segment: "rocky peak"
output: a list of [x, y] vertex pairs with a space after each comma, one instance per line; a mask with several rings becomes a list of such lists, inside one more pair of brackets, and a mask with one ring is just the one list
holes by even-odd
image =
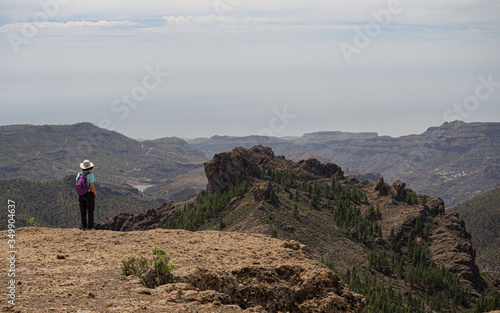
[[342, 179], [345, 177], [341, 168], [335, 164], [331, 163], [323, 164], [316, 159], [312, 158], [295, 162], [288, 160], [283, 156], [276, 156], [271, 148], [259, 145], [249, 149], [241, 147], [237, 147], [228, 152], [224, 152], [216, 154], [213, 159], [205, 163], [205, 171], [208, 181], [207, 192], [215, 192], [221, 190], [227, 190], [231, 184], [238, 184], [246, 180], [249, 181], [255, 178], [262, 178], [262, 168], [263, 166], [281, 170], [289, 170], [300, 176], [310, 179], [325, 178], [329, 178], [336, 174]]
[[218, 153], [209, 161], [204, 164], [205, 172], [208, 179], [207, 191], [211, 193], [219, 191], [227, 190], [231, 184], [238, 184], [246, 180], [250, 180], [254, 178], [261, 178], [261, 170], [258, 165], [253, 153], [249, 150], [242, 147], [237, 147], [229, 152]]

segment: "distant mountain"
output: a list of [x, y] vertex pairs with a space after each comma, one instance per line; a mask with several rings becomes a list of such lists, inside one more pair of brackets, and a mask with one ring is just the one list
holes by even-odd
[[256, 145], [262, 145], [270, 147], [274, 149], [281, 146], [285, 147], [294, 142], [275, 137], [261, 136], [246, 136], [242, 137], [232, 136], [220, 136], [216, 135], [209, 138], [198, 138], [188, 141], [188, 143], [202, 151], [207, 158], [212, 158], [215, 154], [226, 151], [229, 151], [235, 147], [240, 146], [247, 148], [250, 148]]
[[475, 263], [475, 256], [468, 231], [456, 213], [446, 214], [443, 201], [439, 198], [414, 193], [399, 180], [390, 185], [380, 180], [375, 184], [346, 177], [342, 169], [333, 163], [325, 164], [313, 159], [296, 162], [275, 155], [270, 148], [257, 146], [250, 149], [238, 147], [229, 152], [220, 153], [204, 165], [208, 182], [207, 189], [196, 198], [183, 203], [171, 202], [144, 213], [136, 214], [122, 213], [97, 226], [100, 229], [128, 231], [161, 227], [193, 230], [219, 230], [263, 234], [285, 239], [292, 239], [308, 246], [317, 258], [341, 276], [353, 291], [363, 294], [367, 301], [367, 312], [468, 312], [489, 290]]
[[307, 134], [301, 137], [292, 137], [284, 138], [256, 136], [240, 137], [216, 136], [209, 138], [199, 138], [188, 142], [203, 151], [208, 158], [217, 153], [230, 150], [235, 147], [240, 146], [247, 148], [260, 144], [271, 147], [277, 154], [294, 157], [304, 153], [319, 155], [339, 165], [347, 171], [372, 172], [381, 173], [387, 181], [404, 180], [410, 188], [418, 192], [443, 197], [448, 208], [494, 187], [500, 178], [500, 123], [466, 123], [458, 121], [430, 128], [422, 134], [405, 136], [396, 138], [369, 133], [320, 132]]
[[468, 229], [472, 235], [472, 242], [476, 250], [477, 256], [477, 263], [480, 269], [488, 271], [500, 271], [500, 187], [491, 190], [464, 202], [450, 209], [451, 212], [458, 212], [460, 216], [466, 223]]
[[178, 138], [163, 138], [155, 140], [141, 141], [134, 140], [116, 132], [100, 128], [88, 123], [81, 123], [72, 125], [46, 125], [42, 126], [22, 125], [0, 126], [0, 180], [13, 179], [23, 179], [35, 181], [45, 181], [59, 179], [67, 175], [75, 175], [79, 170], [79, 164], [85, 159], [91, 160], [95, 165], [94, 171], [99, 182], [109, 182], [126, 183], [133, 185], [144, 183], [157, 184], [202, 167], [206, 159], [201, 151]]
[[[80, 225], [80, 214], [77, 194], [75, 188], [75, 176], [71, 175], [58, 180], [39, 182], [17, 179], [0, 181], [0, 203], [7, 203], [8, 199], [16, 203], [16, 227], [24, 227], [32, 217], [36, 226], [66, 228], [74, 228]], [[138, 213], [158, 206], [159, 202], [149, 200], [139, 194], [138, 190], [126, 184], [96, 182], [98, 197], [96, 202], [95, 219], [96, 223], [102, 222], [111, 215], [115, 215], [123, 212]], [[0, 212], [0, 220], [6, 221], [8, 212], [5, 210]], [[0, 230], [7, 229], [7, 223], [1, 223]]]

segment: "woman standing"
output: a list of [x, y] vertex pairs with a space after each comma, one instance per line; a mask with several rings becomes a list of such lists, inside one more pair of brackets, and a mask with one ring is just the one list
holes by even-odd
[[79, 204], [81, 215], [81, 230], [94, 230], [94, 218], [95, 200], [97, 196], [96, 193], [94, 184], [96, 180], [95, 176], [91, 172], [94, 166], [94, 164], [88, 160], [84, 160], [80, 165], [82, 172], [78, 173], [76, 179], [77, 191], [79, 195]]

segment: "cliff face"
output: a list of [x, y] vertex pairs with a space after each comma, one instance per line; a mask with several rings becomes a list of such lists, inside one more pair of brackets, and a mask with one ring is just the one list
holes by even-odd
[[477, 266], [475, 262], [476, 254], [471, 242], [471, 235], [466, 231], [465, 222], [461, 219], [457, 213], [451, 213], [449, 214], [440, 214], [437, 218], [438, 222], [438, 226], [433, 232], [430, 238], [431, 244], [429, 248], [433, 260], [439, 265], [445, 265], [451, 272], [455, 273], [472, 287], [477, 287], [481, 288], [483, 283]]
[[[22, 261], [15, 270], [19, 282], [16, 286], [16, 312], [201, 312], [231, 313], [242, 312], [359, 312], [365, 305], [365, 299], [360, 295], [350, 292], [338, 276], [315, 260], [305, 247], [297, 242], [280, 240], [260, 235], [210, 231], [192, 232], [181, 230], [157, 230], [120, 233], [102, 230], [83, 232], [76, 229], [21, 228], [16, 231], [16, 244], [21, 247], [16, 257]], [[131, 276], [123, 276], [120, 272], [121, 261], [131, 256], [149, 257], [153, 248], [163, 249], [176, 267], [172, 272], [178, 282], [150, 289], [143, 286], [138, 278]], [[1, 258], [0, 265], [7, 269], [9, 260]], [[7, 240], [8, 231], [0, 231], [1, 240]]]

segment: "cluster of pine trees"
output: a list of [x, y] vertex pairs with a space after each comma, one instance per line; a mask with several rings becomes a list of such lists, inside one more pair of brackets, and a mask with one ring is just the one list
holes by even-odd
[[[309, 201], [309, 209], [318, 209], [325, 208], [330, 210], [337, 225], [347, 230], [356, 229], [358, 242], [364, 242], [368, 237], [382, 237], [382, 230], [380, 226], [376, 221], [381, 215], [379, 207], [369, 206], [368, 213], [363, 216], [359, 208], [355, 204], [366, 200], [367, 195], [357, 188], [346, 185], [342, 186], [338, 174], [334, 176], [330, 184], [321, 184], [316, 181], [312, 184], [304, 177], [300, 182], [292, 171], [285, 170], [275, 170], [263, 167], [263, 172], [274, 182], [282, 186], [285, 191], [289, 193], [289, 198], [295, 201], [296, 204], [293, 210], [294, 214], [298, 214], [297, 204], [301, 199], [301, 191]], [[279, 203], [275, 190], [273, 189], [270, 196], [269, 202], [275, 205]], [[295, 188], [295, 194], [290, 190]]]
[[500, 308], [500, 294], [498, 290], [495, 290], [490, 296], [483, 298], [477, 300], [476, 305], [473, 312], [476, 313], [488, 312], [491, 311], [496, 310]]
[[363, 281], [358, 275], [355, 265], [351, 270], [348, 269], [342, 277], [343, 281], [348, 284], [349, 288], [354, 291], [364, 295], [366, 299], [367, 303], [365, 310], [367, 312], [401, 313], [410, 313], [415, 312], [415, 308], [421, 303], [416, 302], [406, 307], [403, 306], [403, 297], [401, 293], [396, 293], [392, 287], [387, 288], [381, 284], [377, 284], [376, 278], [371, 282], [367, 279]]
[[417, 243], [416, 236], [425, 237], [432, 225], [432, 221], [424, 224], [420, 216], [416, 222], [415, 229], [410, 232], [405, 246], [401, 246], [401, 242], [397, 240], [392, 229], [388, 239], [388, 244], [379, 251], [371, 251], [368, 257], [370, 271], [374, 270], [385, 273], [395, 273], [401, 278], [414, 290], [419, 292], [420, 296], [410, 294], [407, 296], [406, 307], [404, 307], [399, 295], [391, 297], [392, 292], [387, 291], [388, 303], [384, 304], [384, 301], [380, 301], [380, 292], [384, 297], [384, 293], [376, 283], [372, 283], [368, 280], [362, 283], [356, 275], [355, 267], [342, 276], [352, 289], [365, 295], [368, 304], [367, 311], [372, 312], [408, 312], [427, 312], [425, 308], [431, 308], [440, 311], [444, 309], [455, 309], [459, 306], [468, 307], [471, 299], [470, 293], [462, 286], [458, 277], [450, 272], [443, 266], [437, 266], [429, 257], [425, 242]]
[[[159, 227], [169, 229], [184, 229], [191, 230], [195, 229], [198, 224], [213, 217], [222, 210], [223, 210], [232, 198], [241, 196], [247, 192], [251, 187], [252, 183], [248, 181], [245, 181], [237, 185], [231, 185], [227, 191], [220, 191], [212, 193], [211, 194], [204, 190], [196, 197], [195, 201], [187, 204], [183, 209], [178, 211], [170, 218]], [[221, 229], [225, 225], [221, 222]]]

